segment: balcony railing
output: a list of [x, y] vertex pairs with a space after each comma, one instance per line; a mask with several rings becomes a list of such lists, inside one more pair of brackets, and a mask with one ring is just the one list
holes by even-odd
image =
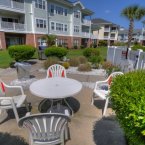
[[0, 3], [0, 7], [9, 8], [17, 10], [23, 10], [24, 12], [24, 3], [15, 1], [7, 0], [9, 1], [1, 0]]
[[82, 25], [85, 25], [90, 26], [91, 25], [91, 21], [89, 20], [83, 19], [82, 21]]
[[82, 32], [82, 37], [86, 38], [90, 38], [90, 33], [86, 32]]
[[25, 31], [25, 29], [26, 31], [25, 24], [18, 23], [6, 22], [2, 21], [1, 24], [1, 29], [3, 29], [7, 31], [10, 31], [8, 30], [13, 31]]
[[105, 33], [106, 32], [110, 32], [110, 28], [104, 28]]
[[111, 37], [107, 36], [104, 36], [104, 39], [109, 39]]
[[110, 39], [113, 40], [115, 39], [115, 36], [110, 36]]

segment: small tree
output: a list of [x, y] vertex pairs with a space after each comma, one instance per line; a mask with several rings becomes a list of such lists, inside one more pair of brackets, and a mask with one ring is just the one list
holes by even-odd
[[43, 40], [46, 40], [47, 46], [50, 47], [50, 46], [55, 45], [56, 37], [55, 35], [45, 35], [41, 37]]
[[128, 42], [127, 49], [126, 58], [127, 60], [128, 52], [128, 48], [130, 47], [133, 33], [134, 25], [134, 21], [137, 20], [139, 21], [140, 20], [145, 16], [145, 8], [139, 7], [138, 5], [135, 5], [127, 7], [122, 10], [121, 15], [125, 17], [130, 21], [128, 33]]

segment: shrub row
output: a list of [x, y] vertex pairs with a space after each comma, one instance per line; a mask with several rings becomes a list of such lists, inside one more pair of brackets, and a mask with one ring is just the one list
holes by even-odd
[[32, 46], [26, 45], [12, 45], [14, 46], [10, 46], [8, 49], [9, 55], [17, 61], [21, 61], [30, 59], [34, 54], [36, 49]]
[[131, 72], [124, 75], [118, 76], [114, 79], [112, 84], [111, 87], [111, 95], [110, 93], [111, 98], [112, 106], [116, 113], [117, 118], [125, 132], [126, 136], [128, 140], [128, 144], [131, 145], [145, 145], [145, 71], [133, 71], [135, 72]]

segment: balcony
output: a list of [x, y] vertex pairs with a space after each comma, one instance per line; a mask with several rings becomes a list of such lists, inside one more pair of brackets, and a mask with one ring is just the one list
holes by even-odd
[[110, 32], [110, 28], [104, 28], [104, 32]]
[[19, 23], [6, 22], [2, 21], [1, 24], [1, 29], [9, 32], [10, 31], [20, 32], [21, 31], [26, 31], [26, 27], [25, 24]]
[[91, 26], [91, 21], [89, 20], [83, 19], [82, 21], [82, 25]]
[[115, 36], [110, 36], [110, 40], [115, 40]]
[[19, 2], [11, 0], [4, 1], [6, 0], [2, 1], [2, 0], [0, 2], [0, 9], [9, 10], [23, 13], [24, 11], [24, 2]]
[[82, 32], [82, 35], [80, 35], [84, 38], [90, 38], [90, 33], [88, 32]]
[[104, 39], [109, 39], [111, 37], [107, 36], [104, 36]]

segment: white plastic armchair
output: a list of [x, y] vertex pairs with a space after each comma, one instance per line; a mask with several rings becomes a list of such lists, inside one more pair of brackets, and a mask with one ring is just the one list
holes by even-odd
[[109, 89], [112, 82], [112, 80], [115, 76], [119, 75], [123, 75], [123, 73], [121, 72], [113, 72], [106, 80], [102, 81], [97, 81], [94, 88], [93, 93], [91, 104], [93, 105], [96, 98], [98, 97], [103, 100], [107, 100], [105, 102], [105, 104], [103, 112], [103, 116], [105, 116], [107, 109], [109, 101], [109, 95], [110, 91]]
[[52, 65], [48, 68], [47, 73], [47, 74], [46, 78], [57, 77], [66, 77], [66, 72], [65, 68], [61, 65], [57, 64], [53, 64], [55, 65]]
[[[19, 118], [19, 116], [16, 108], [22, 107], [21, 106], [24, 102], [25, 104], [27, 111], [29, 111], [29, 109], [26, 99], [26, 95], [25, 95], [22, 87], [20, 86], [10, 86], [6, 84], [1, 80], [0, 81], [0, 109], [13, 109], [15, 117], [16, 117], [16, 121], [18, 122]], [[6, 96], [6, 93], [8, 89], [19, 89], [20, 91], [20, 95], [14, 96]]]
[[28, 129], [30, 136], [30, 145], [39, 145], [43, 144], [48, 145], [54, 145], [59, 144], [64, 145], [65, 143], [65, 139], [68, 139], [68, 121], [70, 120], [68, 116], [62, 114], [56, 113], [42, 113], [40, 114], [36, 114], [24, 117], [20, 119], [18, 123], [19, 127], [23, 127]]

